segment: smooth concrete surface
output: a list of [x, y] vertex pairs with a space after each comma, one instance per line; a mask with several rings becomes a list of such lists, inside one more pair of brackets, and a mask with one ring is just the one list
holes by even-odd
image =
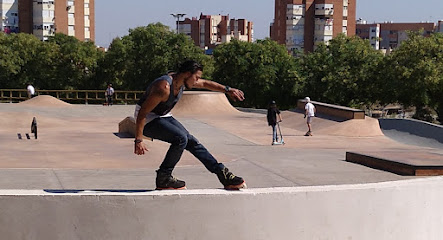
[[280, 240], [293, 239], [357, 239], [361, 240], [386, 239], [414, 240], [419, 239], [435, 240], [443, 238], [443, 206], [441, 202], [443, 198], [443, 177], [366, 184], [280, 188], [263, 188], [229, 191], [212, 189], [202, 190], [119, 192], [63, 192], [55, 193], [38, 190], [0, 190], [0, 230], [2, 239], [199, 239], [223, 240], [228, 239]]
[[421, 140], [417, 137], [413, 139], [421, 142], [427, 141], [425, 139], [435, 140], [438, 143], [443, 145], [443, 126], [430, 123], [414, 119], [391, 119], [385, 118], [387, 119], [379, 119], [380, 127], [389, 137], [391, 134], [394, 139], [401, 141], [406, 141], [408, 144], [407, 140], [412, 138], [400, 137], [399, 138], [399, 134], [394, 134], [396, 133], [390, 134], [394, 131], [397, 131], [403, 134], [408, 133], [419, 137], [426, 138]]
[[[184, 107], [175, 112], [176, 118], [209, 149], [213, 155], [233, 172], [246, 180], [249, 189], [233, 192], [222, 190], [217, 178], [189, 153], [185, 153], [174, 171], [175, 176], [186, 181], [188, 190], [177, 192], [155, 191], [155, 171], [160, 164], [169, 145], [160, 141], [145, 141], [150, 151], [144, 157], [133, 154], [133, 138], [118, 136], [118, 123], [133, 114], [134, 106], [71, 105], [49, 97], [40, 96], [19, 104], [0, 104], [0, 190], [0, 233], [11, 239], [227, 239], [359, 239], [442, 239], [440, 211], [442, 178], [403, 176], [344, 161], [346, 151], [407, 152], [422, 151], [443, 154], [443, 149], [404, 144], [384, 136], [376, 119], [367, 118], [339, 122], [324, 118], [315, 118], [313, 124], [313, 137], [305, 137], [306, 123], [302, 113], [284, 111], [281, 126], [286, 145], [271, 147], [272, 133], [264, 114], [240, 112], [228, 106], [223, 94], [212, 94], [220, 104], [213, 108], [201, 108], [211, 97], [207, 94], [201, 100], [194, 94]], [[39, 129], [39, 139], [17, 139], [17, 133], [29, 133], [33, 116], [37, 118]]]

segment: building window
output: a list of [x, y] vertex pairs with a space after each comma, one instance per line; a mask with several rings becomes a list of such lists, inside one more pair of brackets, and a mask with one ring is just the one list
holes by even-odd
[[74, 6], [74, 1], [72, 0], [68, 0], [67, 5], [70, 6]]
[[68, 18], [74, 18], [74, 13], [68, 13]]
[[89, 3], [84, 3], [84, 8], [89, 8]]
[[69, 25], [68, 28], [69, 31], [74, 31], [75, 29], [73, 25]]

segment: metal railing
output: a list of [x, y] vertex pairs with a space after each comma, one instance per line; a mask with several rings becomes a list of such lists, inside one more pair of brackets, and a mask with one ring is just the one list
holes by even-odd
[[[96, 104], [100, 104], [106, 102], [105, 90], [36, 90], [36, 95], [49, 95], [61, 100], [72, 103]], [[28, 94], [26, 89], [0, 89], [0, 102], [18, 102], [23, 101], [29, 99]], [[113, 97], [114, 104], [131, 104], [137, 102], [141, 96], [145, 91], [123, 91], [115, 90]]]

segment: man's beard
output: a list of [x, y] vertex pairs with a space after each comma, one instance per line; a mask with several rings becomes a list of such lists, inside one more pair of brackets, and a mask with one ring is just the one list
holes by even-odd
[[189, 86], [188, 81], [189, 78], [187, 78], [184, 80], [184, 84], [187, 90], [193, 89], [192, 88], [192, 86]]

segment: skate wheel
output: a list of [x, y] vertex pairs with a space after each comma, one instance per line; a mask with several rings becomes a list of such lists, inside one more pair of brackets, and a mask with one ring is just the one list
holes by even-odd
[[244, 181], [242, 184], [238, 185], [234, 185], [226, 186], [225, 189], [228, 190], [235, 190], [246, 189], [247, 187], [246, 183]]

